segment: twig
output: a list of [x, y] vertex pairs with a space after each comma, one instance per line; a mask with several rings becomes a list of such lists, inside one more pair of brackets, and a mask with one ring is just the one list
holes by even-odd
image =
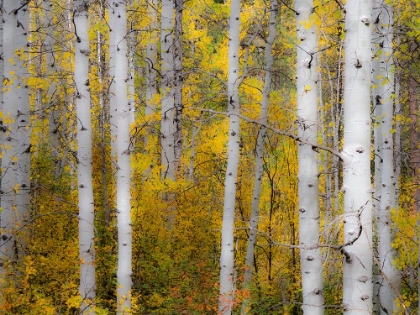
[[31, 2], [31, 0], [27, 0], [29, 1], [25, 1], [27, 2], [23, 4], [18, 8], [12, 11], [14, 15], [15, 13], [15, 16], [18, 12], [20, 10]]

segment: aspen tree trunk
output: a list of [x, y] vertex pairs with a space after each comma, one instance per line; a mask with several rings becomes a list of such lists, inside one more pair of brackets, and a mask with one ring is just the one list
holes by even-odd
[[[396, 189], [396, 195], [395, 197], [396, 201], [397, 206], [398, 204], [400, 190], [399, 181], [401, 173], [401, 167], [402, 163], [401, 152], [402, 148], [401, 139], [402, 125], [400, 120], [396, 118], [395, 125], [395, 129], [396, 131], [394, 137], [394, 151], [395, 167]], [[395, 78], [395, 98], [394, 113], [394, 117], [400, 116], [402, 115], [402, 111], [400, 99], [400, 88], [401, 72], [397, 71]], [[399, 41], [397, 38], [397, 44]]]
[[174, 4], [173, 0], [162, 0], [161, 19], [161, 72], [162, 76], [161, 85], [161, 109], [162, 113], [161, 124], [161, 144], [162, 150], [161, 155], [162, 173], [162, 177], [175, 180], [175, 153], [174, 142], [175, 138], [174, 113], [174, 94], [173, 89], [174, 75], [173, 42], [173, 14]]
[[[20, 51], [17, 55], [17, 63], [19, 76], [18, 83], [19, 92], [18, 95], [18, 108], [17, 127], [18, 149], [17, 174], [17, 185], [16, 204], [19, 221], [21, 223], [29, 221], [30, 211], [30, 151], [31, 147], [30, 138], [31, 133], [29, 91], [28, 83], [29, 73], [28, 66], [29, 68], [28, 39], [28, 34], [29, 10], [27, 4], [18, 11], [18, 25], [17, 44]], [[20, 234], [19, 246], [18, 251], [21, 256], [23, 252], [20, 247], [24, 247], [28, 236], [23, 230]], [[20, 1], [22, 6], [27, 1]]]
[[219, 306], [219, 313], [222, 315], [231, 315], [233, 306], [235, 283], [234, 275], [235, 271], [234, 254], [234, 228], [236, 187], [240, 148], [239, 147], [240, 123], [238, 115], [240, 111], [238, 84], [239, 74], [239, 60], [240, 24], [240, 0], [232, 0], [230, 7], [229, 34], [228, 65], [228, 108], [229, 126], [228, 145], [227, 149], [228, 159], [225, 180], [224, 205], [222, 231], [220, 265], [220, 283]]
[[116, 113], [117, 107], [116, 99], [115, 80], [116, 52], [115, 26], [115, 22], [117, 18], [114, 6], [114, 0], [108, 0], [108, 4], [109, 10], [108, 9], [109, 20], [108, 24], [110, 29], [109, 38], [109, 77], [110, 81], [109, 94], [109, 106], [110, 124], [111, 146], [111, 153], [113, 164], [116, 163], [117, 155], [117, 117]]
[[[271, 89], [272, 68], [273, 62], [272, 47], [276, 34], [277, 15], [279, 10], [277, 0], [271, 0], [270, 6], [269, 25], [269, 32], [265, 47], [265, 75], [263, 97], [261, 104], [261, 109], [260, 120], [261, 126], [258, 135], [256, 146], [256, 160], [254, 184], [251, 215], [249, 226], [250, 229], [247, 249], [245, 261], [245, 268], [243, 286], [244, 289], [249, 291], [252, 278], [254, 259], [254, 252], [256, 241], [259, 216], [259, 208], [262, 182], [264, 171], [263, 165], [264, 149], [264, 142], [266, 135], [266, 129], [264, 126], [267, 122], [268, 109], [269, 103], [269, 97]], [[249, 311], [250, 295], [247, 295], [242, 304], [242, 314], [246, 315]]]
[[128, 48], [129, 50], [128, 54], [129, 58], [129, 64], [127, 76], [128, 76], [128, 91], [129, 109], [130, 113], [129, 118], [130, 126], [135, 120], [135, 70], [134, 51], [136, 46], [135, 43], [136, 38], [135, 33], [133, 29], [133, 22], [131, 22], [130, 33], [128, 38], [129, 42]]
[[15, 235], [12, 233], [15, 227], [15, 223], [19, 221], [14, 210], [16, 207], [17, 164], [18, 144], [17, 126], [18, 112], [18, 96], [16, 70], [14, 63], [14, 53], [17, 46], [17, 15], [13, 11], [19, 7], [19, 3], [13, 0], [3, 0], [3, 51], [4, 69], [3, 92], [3, 115], [2, 142], [3, 148], [2, 152], [1, 203], [2, 213], [1, 211], [0, 268], [0, 273], [5, 282], [1, 284], [8, 286], [6, 273], [9, 263], [15, 260]]
[[[156, 113], [156, 97], [158, 93], [157, 88], [157, 82], [156, 78], [157, 72], [157, 43], [159, 39], [158, 36], [157, 30], [159, 26], [157, 21], [158, 13], [158, 0], [151, 0], [147, 2], [147, 12], [149, 21], [148, 40], [146, 51], [146, 72], [145, 76], [146, 82], [146, 98], [145, 117], [146, 121], [149, 121], [152, 114]], [[152, 134], [152, 128], [149, 128], [149, 131], [145, 137], [144, 135], [144, 145], [146, 149], [150, 141], [150, 134]], [[150, 167], [149, 170], [145, 172], [147, 173], [150, 171]]]
[[118, 150], [117, 173], [117, 191], [118, 235], [118, 260], [117, 279], [118, 283], [117, 294], [117, 314], [121, 315], [131, 313], [132, 261], [132, 244], [131, 221], [131, 202], [130, 187], [131, 183], [130, 146], [129, 132], [130, 124], [130, 108], [128, 100], [128, 81], [127, 34], [127, 20], [126, 1], [120, 0], [113, 5], [115, 22], [114, 20], [116, 47], [115, 80], [115, 87], [117, 107], [117, 146]]
[[[318, 244], [320, 235], [319, 230], [320, 213], [319, 208], [318, 154], [310, 145], [298, 144], [298, 156], [299, 170], [298, 177], [299, 183], [298, 187], [299, 193], [299, 217], [300, 257], [302, 280], [303, 302], [302, 309], [305, 314], [324, 314], [323, 280], [323, 273], [320, 249], [310, 249], [306, 247]], [[318, 86], [317, 59], [315, 55], [318, 44], [316, 30], [310, 17], [314, 9], [313, 0], [296, 0], [295, 5], [298, 43], [297, 52], [297, 104], [298, 126], [298, 136], [303, 139], [312, 143], [317, 143], [318, 120], [317, 101], [318, 94], [317, 90]]]
[[[413, 179], [415, 188], [413, 194], [414, 205], [413, 206], [413, 210], [420, 213], [420, 190], [419, 186], [420, 180], [420, 156], [419, 141], [418, 118], [418, 84], [415, 78], [411, 75], [409, 79], [408, 85], [408, 89], [409, 103], [411, 124], [410, 129], [410, 144], [411, 148], [410, 157], [410, 166], [413, 171]], [[415, 44], [410, 44], [409, 48], [412, 54], [415, 48]], [[419, 294], [420, 292], [420, 281], [417, 281], [417, 288]], [[418, 257], [420, 260], [420, 241], [419, 244], [418, 253]], [[420, 222], [418, 222], [418, 231], [420, 236]], [[420, 298], [418, 304], [418, 309], [420, 313]], [[418, 271], [420, 271], [420, 264], [418, 264]]]
[[183, 33], [182, 24], [183, 0], [175, 0], [175, 16], [174, 39], [174, 104], [175, 108], [174, 125], [174, 143], [175, 165], [175, 170], [179, 170], [182, 151], [182, 116], [183, 104], [182, 97], [183, 75]]
[[[383, 90], [382, 91], [381, 85], [382, 81], [380, 76], [381, 72], [380, 70], [382, 58], [380, 56], [382, 52], [380, 45], [382, 38], [379, 33], [378, 24], [375, 19], [380, 17], [382, 0], [373, 0], [372, 16], [375, 21], [372, 30], [373, 51], [372, 70], [372, 81], [373, 85], [372, 90], [372, 99], [374, 111], [374, 124], [373, 129], [375, 157], [374, 158], [374, 183], [373, 206], [374, 232], [377, 237], [379, 233], [379, 212], [381, 188], [382, 156], [381, 150], [382, 144], [381, 122], [382, 110], [383, 108], [381, 99]], [[373, 262], [373, 314], [380, 314], [380, 304], [379, 299], [381, 279], [379, 267]], [[379, 246], [379, 242], [376, 242], [373, 246], [374, 250], [373, 254], [375, 259], [379, 259], [378, 254]]]
[[83, 302], [80, 310], [81, 314], [95, 314], [93, 303], [96, 295], [95, 262], [94, 227], [94, 208], [92, 178], [92, 133], [90, 103], [90, 94], [88, 74], [89, 72], [89, 55], [90, 51], [88, 33], [88, 14], [89, 2], [86, 0], [76, 0], [74, 3], [74, 20], [76, 36], [75, 51], [75, 72], [76, 94], [77, 122], [77, 137], [78, 149], [77, 153], [78, 165], [79, 222], [79, 245], [80, 267], [80, 292]]
[[375, 85], [374, 96], [375, 108], [379, 109], [375, 116], [380, 118], [378, 129], [378, 153], [379, 159], [375, 159], [375, 164], [380, 161], [380, 166], [375, 168], [378, 170], [380, 168], [379, 183], [376, 183], [376, 170], [375, 172], [375, 184], [378, 184], [380, 190], [376, 202], [378, 203], [377, 222], [379, 242], [379, 260], [381, 272], [387, 279], [382, 276], [379, 277], [379, 302], [381, 314], [393, 314], [394, 302], [396, 297], [396, 293], [392, 287], [396, 288], [398, 275], [397, 271], [393, 266], [393, 254], [391, 234], [391, 210], [397, 207], [395, 196], [396, 180], [394, 173], [393, 138], [392, 130], [393, 110], [393, 105], [395, 93], [394, 89], [393, 54], [392, 42], [393, 38], [393, 31], [392, 27], [393, 21], [392, 8], [383, 1], [379, 1], [374, 4], [377, 9], [374, 15], [374, 42], [376, 42], [377, 48], [378, 67], [374, 69], [373, 74], [378, 83]]
[[147, 10], [150, 23], [150, 28], [148, 32], [148, 39], [146, 57], [147, 64], [146, 73], [146, 106], [145, 113], [146, 117], [147, 117], [154, 113], [156, 110], [155, 98], [157, 94], [156, 68], [157, 66], [157, 45], [158, 37], [157, 30], [158, 26], [157, 17], [157, 12], [158, 4], [157, 0], [152, 0], [147, 2]]
[[371, 59], [371, 27], [372, 21], [371, 14], [372, 8], [371, 1], [349, 0], [346, 6], [346, 18], [345, 25], [346, 31], [345, 46], [344, 97], [344, 145], [342, 154], [343, 160], [343, 189], [345, 193], [344, 200], [344, 242], [351, 245], [341, 248], [344, 255], [343, 307], [346, 314], [372, 314], [372, 308], [372, 220], [370, 154], [371, 125], [370, 120]]
[[59, 155], [58, 148], [60, 147], [59, 120], [59, 113], [56, 95], [56, 81], [55, 75], [57, 71], [54, 50], [55, 41], [54, 40], [53, 17], [53, 6], [52, 2], [48, 0], [43, 0], [44, 22], [47, 34], [44, 44], [46, 56], [47, 77], [49, 78], [49, 83], [47, 92], [48, 108], [49, 142], [53, 152], [52, 156], [56, 159], [57, 167], [56, 177], [59, 173]]

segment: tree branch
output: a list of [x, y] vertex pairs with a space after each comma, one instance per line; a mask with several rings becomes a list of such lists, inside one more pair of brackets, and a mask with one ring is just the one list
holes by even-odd
[[18, 8], [12, 11], [14, 15], [18, 14], [18, 10], [19, 12], [20, 10], [31, 2], [31, 0], [27, 0], [29, 1], [25, 1], [27, 2], [23, 4]]
[[298, 142], [303, 144], [310, 145], [315, 152], [318, 149], [326, 151], [338, 157], [343, 161], [343, 155], [338, 151], [326, 146], [318, 144], [311, 143], [311, 142], [304, 139], [289, 132], [284, 131], [262, 123], [256, 120], [251, 119], [243, 115], [234, 113], [221, 112], [210, 109], [201, 108], [198, 110], [226, 116], [234, 115], [246, 121], [254, 124], [259, 125], [277, 134], [286, 136]]

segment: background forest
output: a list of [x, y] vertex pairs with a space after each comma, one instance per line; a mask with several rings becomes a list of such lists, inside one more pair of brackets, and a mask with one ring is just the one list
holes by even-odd
[[419, 314], [419, 258], [420, 161], [418, 107], [420, 71], [420, 4], [415, 1], [315, 0], [230, 0], [2, 0], [0, 40], [1, 155], [0, 314], [394, 314]]

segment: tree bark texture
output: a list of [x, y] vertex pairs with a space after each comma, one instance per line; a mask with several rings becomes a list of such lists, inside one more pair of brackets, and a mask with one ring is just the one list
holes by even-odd
[[119, 1], [114, 3], [114, 19], [116, 50], [115, 77], [115, 89], [117, 108], [116, 107], [117, 123], [117, 211], [118, 229], [118, 256], [117, 279], [118, 284], [117, 291], [117, 314], [119, 315], [131, 313], [132, 263], [131, 194], [130, 195], [131, 175], [130, 153], [132, 149], [130, 146], [130, 109], [128, 97], [128, 69], [127, 46], [127, 13], [125, 1]]
[[174, 144], [175, 138], [174, 111], [174, 91], [173, 87], [174, 81], [173, 37], [173, 32], [174, 20], [173, 16], [174, 4], [173, 0], [162, 0], [161, 21], [161, 72], [162, 76], [161, 83], [161, 109], [162, 113], [161, 120], [161, 153], [162, 177], [175, 180], [175, 148]]
[[77, 156], [78, 165], [77, 170], [78, 175], [79, 213], [79, 245], [80, 267], [80, 293], [83, 301], [80, 310], [80, 314], [94, 314], [94, 300], [96, 296], [95, 262], [94, 227], [94, 207], [92, 177], [92, 132], [90, 107], [89, 68], [89, 55], [90, 51], [88, 33], [88, 14], [89, 2], [85, 0], [79, 0], [74, 2], [74, 21], [76, 33], [75, 54], [75, 73], [74, 78], [76, 85], [77, 132], [77, 143], [78, 145]]
[[240, 0], [232, 0], [230, 7], [228, 62], [228, 108], [229, 126], [228, 145], [227, 149], [228, 161], [225, 178], [224, 206], [223, 215], [220, 266], [219, 314], [223, 315], [228, 315], [232, 313], [234, 297], [235, 280], [234, 243], [234, 225], [237, 175], [239, 161], [240, 123], [240, 118], [236, 115], [240, 114], [240, 108], [238, 87], [239, 69], [239, 50], [240, 18]]
[[372, 58], [371, 45], [372, 8], [371, 1], [349, 0], [346, 6], [346, 17], [344, 89], [344, 145], [342, 154], [343, 158], [344, 224], [344, 242], [351, 245], [341, 248], [344, 255], [343, 304], [345, 314], [372, 314], [372, 220], [370, 155], [371, 141], [370, 103]]
[[[323, 284], [323, 274], [320, 248], [311, 249], [307, 247], [318, 244], [320, 236], [319, 228], [320, 216], [319, 208], [318, 153], [311, 145], [298, 143], [298, 159], [299, 169], [298, 173], [299, 215], [300, 259], [302, 279], [303, 302], [302, 309], [305, 314], [324, 314]], [[313, 0], [297, 0], [295, 3], [297, 35], [298, 44], [297, 49], [297, 96], [298, 136], [306, 141], [317, 144], [318, 120], [318, 112], [317, 108], [318, 88], [317, 58], [315, 55], [317, 51], [318, 43], [316, 31], [311, 15], [314, 10]]]

